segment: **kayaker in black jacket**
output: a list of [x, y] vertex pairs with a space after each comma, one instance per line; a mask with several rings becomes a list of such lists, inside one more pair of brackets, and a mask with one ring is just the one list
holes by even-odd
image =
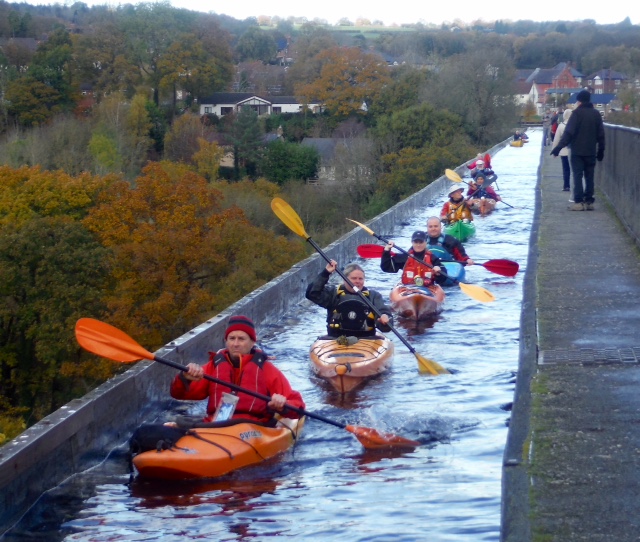
[[551, 152], [552, 155], [557, 156], [562, 148], [569, 146], [571, 150], [570, 163], [574, 181], [573, 186], [573, 203], [568, 209], [573, 211], [594, 210], [594, 181], [596, 160], [603, 161], [605, 146], [605, 137], [602, 117], [591, 102], [591, 94], [586, 90], [581, 90], [576, 98], [579, 105], [572, 112], [561, 139]]
[[326, 266], [308, 286], [306, 292], [306, 298], [327, 310], [327, 331], [329, 336], [336, 337], [345, 335], [359, 337], [375, 336], [377, 327], [380, 331], [386, 332], [392, 329], [388, 326], [392, 321], [392, 310], [385, 303], [380, 293], [374, 290], [370, 290], [365, 287], [365, 272], [358, 264], [348, 264], [343, 271], [344, 276], [365, 296], [381, 315], [377, 318], [371, 309], [351, 287], [346, 281], [338, 286], [333, 286], [327, 284], [332, 273], [336, 270], [337, 264], [336, 260], [331, 260]]
[[467, 266], [473, 265], [474, 261], [468, 256], [462, 243], [458, 239], [451, 235], [442, 233], [442, 225], [440, 219], [435, 216], [431, 216], [427, 221], [427, 248], [432, 250], [432, 247], [440, 247], [449, 254], [451, 258], [441, 257], [440, 260], [445, 261], [455, 261]]

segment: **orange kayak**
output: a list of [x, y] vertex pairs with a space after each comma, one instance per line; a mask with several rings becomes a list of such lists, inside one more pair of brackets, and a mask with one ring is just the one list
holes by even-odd
[[315, 374], [331, 383], [337, 391], [344, 394], [350, 391], [365, 381], [386, 372], [390, 368], [394, 350], [394, 344], [384, 336], [379, 335], [374, 338], [361, 338], [349, 337], [349, 342], [353, 341], [353, 344], [341, 344], [333, 338], [321, 338], [315, 341], [311, 347], [310, 353], [312, 368]]
[[281, 418], [276, 427], [268, 427], [248, 422], [244, 422], [224, 427], [191, 429], [190, 433], [180, 438], [173, 448], [159, 451], [153, 450], [141, 453], [133, 457], [133, 463], [140, 477], [157, 479], [176, 480], [219, 477], [237, 469], [256, 464], [286, 451], [294, 444], [300, 433], [304, 424], [304, 418], [298, 419]]
[[414, 320], [420, 320], [428, 318], [440, 312], [446, 296], [443, 289], [437, 284], [427, 287], [421, 287], [401, 284], [397, 284], [391, 291], [390, 298], [392, 308], [401, 316]]

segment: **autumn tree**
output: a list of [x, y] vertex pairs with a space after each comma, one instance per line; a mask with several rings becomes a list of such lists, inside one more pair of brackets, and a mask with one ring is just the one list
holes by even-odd
[[70, 64], [72, 56], [72, 43], [67, 31], [59, 28], [45, 41], [40, 44], [30, 63], [27, 74], [14, 80], [8, 85], [5, 98], [10, 104], [8, 108], [9, 113], [14, 115], [19, 123], [25, 126], [35, 126], [46, 122], [56, 114], [62, 112], [72, 110], [76, 99], [71, 83], [71, 75]]
[[87, 392], [98, 383], [113, 374], [111, 365], [86, 358], [80, 353], [73, 336], [74, 325], [78, 318], [90, 315], [101, 316], [105, 306], [102, 301], [104, 293], [110, 288], [106, 264], [106, 251], [80, 222], [98, 194], [110, 181], [85, 174], [74, 178], [61, 172], [43, 172], [38, 167], [14, 169], [3, 165], [0, 169], [0, 183], [3, 187], [0, 197], [0, 296], [3, 301], [0, 307], [0, 390], [6, 412], [17, 413], [22, 409], [31, 424], [68, 401]]
[[311, 83], [319, 77], [322, 67], [322, 61], [316, 57], [320, 52], [335, 47], [336, 43], [332, 35], [324, 26], [309, 23], [305, 23], [300, 29], [297, 35], [294, 45], [296, 57], [296, 61], [288, 70], [286, 82], [286, 93], [293, 95], [296, 87]]
[[165, 159], [181, 162], [190, 163], [194, 154], [199, 148], [198, 139], [205, 138], [207, 131], [211, 129], [205, 126], [201, 121], [197, 114], [187, 113], [177, 118], [166, 135], [164, 145], [165, 155]]
[[308, 104], [313, 100], [318, 100], [336, 117], [346, 117], [352, 114], [363, 114], [362, 103], [375, 102], [384, 87], [391, 82], [387, 66], [383, 59], [375, 54], [364, 52], [357, 48], [340, 48], [336, 47], [319, 53], [316, 58], [322, 65], [319, 77], [312, 83], [299, 86], [296, 90], [296, 94], [305, 98]]
[[142, 83], [142, 75], [140, 69], [134, 62], [127, 48], [128, 40], [123, 28], [114, 14], [109, 13], [107, 18], [102, 19], [102, 24], [96, 25], [92, 32], [73, 35], [75, 59], [74, 79], [78, 85], [82, 83], [90, 83], [97, 101], [101, 101], [102, 97], [116, 92], [120, 93], [124, 92], [126, 97], [131, 97], [135, 92], [135, 88]]
[[221, 161], [224, 156], [224, 149], [215, 142], [210, 142], [203, 138], [198, 138], [198, 150], [193, 154], [192, 159], [195, 163], [197, 172], [209, 181], [213, 181], [217, 180]]
[[146, 344], [160, 346], [173, 337], [178, 336], [286, 269], [292, 264], [292, 254], [297, 257], [301, 253], [293, 245], [251, 225], [238, 207], [222, 208], [223, 195], [186, 166], [163, 162], [148, 165], [135, 182], [135, 187], [123, 182], [114, 184], [104, 193], [98, 206], [91, 211], [85, 223], [113, 253], [110, 269], [117, 287], [107, 299], [111, 322], [127, 330]]

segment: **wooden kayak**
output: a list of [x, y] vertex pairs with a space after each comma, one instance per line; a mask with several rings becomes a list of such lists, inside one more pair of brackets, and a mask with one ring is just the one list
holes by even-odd
[[267, 427], [257, 423], [245, 422], [219, 427], [195, 428], [177, 441], [174, 447], [158, 451], [154, 450], [146, 451], [134, 456], [132, 461], [140, 477], [153, 479], [176, 480], [219, 477], [237, 469], [256, 464], [286, 451], [292, 446], [301, 432], [305, 418], [297, 419], [281, 418], [275, 427]]
[[495, 199], [483, 197], [471, 200], [470, 204], [471, 211], [482, 216], [485, 216], [489, 214], [495, 209], [497, 203]]
[[417, 321], [429, 318], [441, 312], [444, 301], [446, 296], [443, 289], [437, 284], [427, 287], [398, 284], [391, 290], [390, 299], [392, 308], [401, 316]]
[[390, 340], [380, 334], [373, 338], [364, 338], [346, 337], [346, 341], [339, 340], [329, 337], [321, 337], [313, 343], [310, 350], [311, 366], [315, 374], [329, 382], [340, 393], [346, 393], [368, 380], [385, 372], [390, 368], [393, 356], [394, 346]]
[[472, 222], [457, 221], [444, 227], [444, 232], [451, 235], [455, 237], [464, 243], [475, 234], [476, 230], [476, 225]]

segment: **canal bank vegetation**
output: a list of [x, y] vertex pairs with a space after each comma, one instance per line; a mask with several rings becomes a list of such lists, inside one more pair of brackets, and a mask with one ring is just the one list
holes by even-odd
[[[295, 208], [318, 243], [327, 244], [350, 228], [345, 216], [368, 220], [442, 175], [444, 169], [466, 161], [509, 134], [519, 114], [513, 101], [513, 82], [521, 48], [496, 46], [496, 42], [516, 44], [517, 34], [488, 37], [470, 30], [460, 35], [446, 31], [382, 33], [368, 39], [336, 33], [322, 25], [306, 24], [290, 32], [285, 22], [270, 30], [258, 29], [254, 23], [171, 8], [165, 4], [129, 5], [112, 10], [102, 7], [31, 6], [3, 3], [0, 8], [0, 95], [0, 270], [0, 442], [5, 441], [75, 397], [81, 396], [115, 374], [118, 366], [81, 352], [72, 334], [77, 318], [90, 316], [110, 322], [152, 349], [167, 343], [286, 270], [310, 253], [310, 246], [289, 233], [268, 207], [273, 196], [282, 197]], [[322, 96], [324, 111], [259, 115], [246, 107], [225, 116], [199, 115], [199, 101], [212, 93], [231, 90], [268, 94], [269, 89], [300, 97], [304, 103]], [[306, 138], [344, 142], [327, 163], [317, 147], [302, 144]], [[296, 61], [281, 60], [281, 39]], [[385, 60], [392, 51], [400, 62]]]

